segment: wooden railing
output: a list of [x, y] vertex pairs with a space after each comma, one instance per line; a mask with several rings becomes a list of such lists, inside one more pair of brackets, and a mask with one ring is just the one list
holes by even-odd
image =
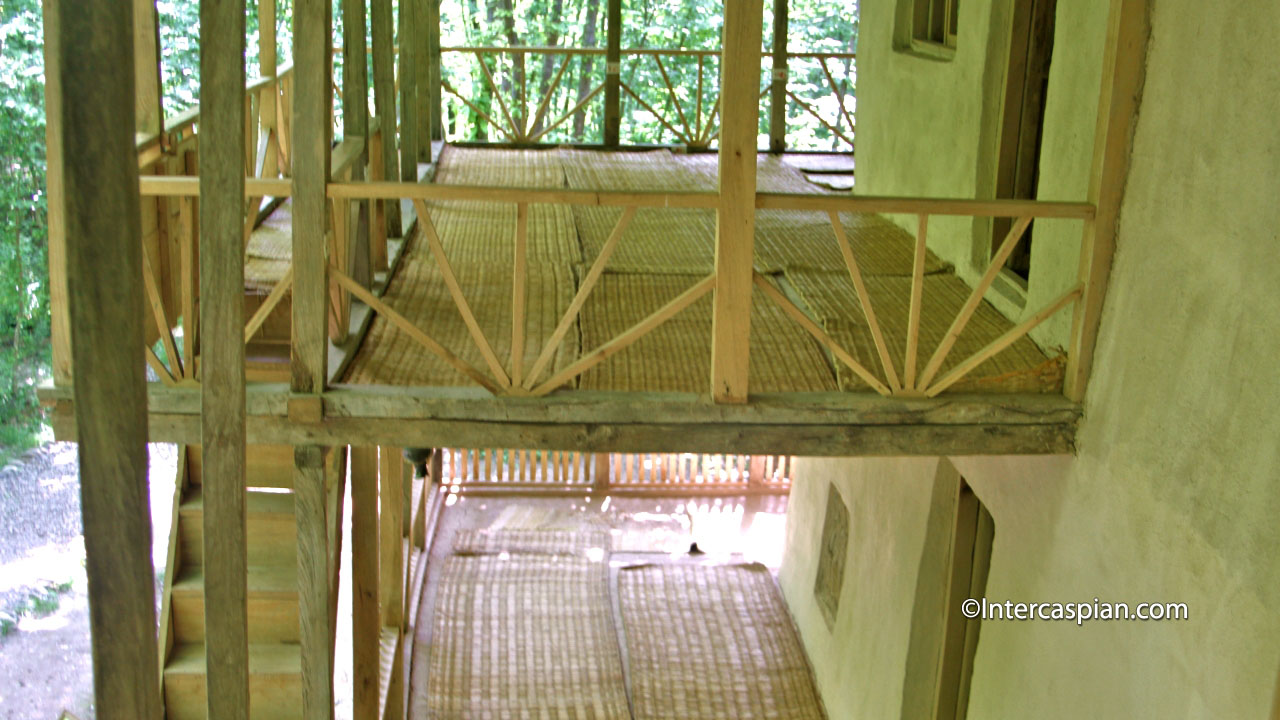
[[[138, 160], [142, 178], [143, 276], [148, 318], [146, 361], [161, 382], [171, 385], [194, 383], [197, 379], [199, 347], [198, 226], [200, 133], [200, 115], [198, 106], [167, 120], [164, 134], [138, 139]], [[258, 78], [246, 86], [246, 205], [244, 223], [244, 245], [247, 253], [253, 231], [290, 193], [290, 125], [292, 114], [292, 65], [287, 65], [276, 78]], [[339, 272], [350, 273], [356, 262], [356, 214], [351, 200], [333, 200], [331, 206], [327, 239], [329, 263]], [[293, 267], [291, 259], [285, 272], [258, 303], [246, 321], [243, 341], [248, 343], [265, 332], [264, 327], [293, 288]], [[332, 152], [331, 175], [335, 181], [350, 181], [365, 156], [362, 138], [344, 139]], [[337, 287], [331, 293], [328, 318], [329, 338], [341, 344], [349, 334], [351, 294]], [[379, 204], [370, 227], [371, 267], [386, 269], [386, 219]], [[375, 120], [371, 132], [370, 168], [365, 177], [382, 178], [381, 135]]]
[[675, 453], [589, 453], [538, 450], [454, 448], [443, 450], [441, 479], [444, 484], [463, 492], [492, 491], [588, 491], [598, 493], [658, 493], [787, 492], [791, 484], [792, 457], [783, 455], [742, 455]]
[[[445, 138], [452, 141], [483, 141], [517, 144], [602, 142], [603, 138], [584, 135], [587, 113], [601, 128], [608, 117], [617, 117], [625, 144], [673, 144], [701, 150], [713, 146], [718, 136], [720, 50], [621, 48], [617, 73], [610, 73], [604, 48], [518, 47], [441, 47], [443, 55], [467, 57], [469, 73], [444, 74], [439, 92], [449, 95]], [[854, 53], [800, 52], [787, 54], [790, 70], [784, 69], [784, 122], [781, 141], [787, 147], [851, 151], [854, 131]], [[763, 65], [760, 98], [764, 101], [772, 86], [772, 70], [768, 61]], [[813, 128], [801, 133], [804, 117], [832, 135], [823, 146]], [[610, 107], [605, 91], [611, 82], [617, 82], [619, 105]], [[578, 82], [575, 87], [565, 86], [566, 73], [577, 62]], [[800, 81], [800, 72], [820, 70], [819, 82]], [[660, 102], [644, 96], [648, 86], [664, 90]], [[770, 114], [769, 102], [760, 108], [762, 119]]]

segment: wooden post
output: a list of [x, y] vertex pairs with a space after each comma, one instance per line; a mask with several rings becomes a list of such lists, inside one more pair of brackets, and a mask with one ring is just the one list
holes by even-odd
[[398, 447], [382, 446], [379, 450], [380, 540], [380, 592], [381, 619], [383, 627], [399, 627], [402, 621], [402, 604], [403, 582], [400, 576], [402, 566], [403, 514], [404, 510], [402, 460]]
[[1108, 23], [1093, 161], [1087, 200], [1096, 206], [1095, 218], [1085, 221], [1080, 253], [1079, 279], [1085, 290], [1075, 306], [1064, 384], [1064, 395], [1077, 402], [1083, 401], [1092, 365], [1102, 307], [1107, 288], [1124, 185], [1128, 172], [1133, 130], [1145, 69], [1147, 39], [1149, 34], [1148, 0], [1112, 0]]
[[429, 100], [431, 112], [431, 140], [444, 140], [442, 105], [440, 18], [439, 8], [441, 0], [428, 0], [428, 14], [427, 27], [429, 46]]
[[[397, 123], [395, 91], [392, 17], [391, 0], [370, 0], [370, 11], [375, 109], [382, 135], [382, 166], [387, 177], [394, 175], [400, 166], [397, 157]], [[400, 237], [402, 232], [399, 201], [387, 200], [384, 205], [389, 237]]]
[[622, 23], [621, 0], [607, 0], [606, 45], [605, 111], [604, 122], [604, 146], [617, 147], [620, 142], [620, 50]]
[[[366, 36], [367, 20], [365, 0], [342, 0], [344, 59], [342, 85], [342, 101], [344, 124], [344, 136], [362, 138], [364, 142], [361, 158], [352, 165], [351, 174], [353, 180], [363, 179], [371, 148], [368, 113], [368, 83], [366, 61], [353, 62], [350, 58], [367, 58]], [[353, 278], [365, 286], [371, 285], [373, 272], [369, 261], [370, 223], [371, 202], [365, 200], [357, 200], [357, 230], [351, 255], [354, 265], [351, 269]]]
[[712, 398], [717, 402], [741, 403], [747, 401], [756, 179], [756, 152], [758, 121], [759, 50], [762, 32], [762, 0], [741, 0], [726, 4], [722, 46], [721, 75], [721, 122], [719, 160], [720, 205], [717, 214], [715, 271], [716, 283], [713, 322], [711, 377]]
[[205, 517], [204, 550], [208, 717], [247, 718], [249, 709], [247, 609], [246, 430], [243, 277], [243, 250], [245, 158], [245, 9], [243, 0], [200, 3], [201, 84], [202, 100], [199, 224], [200, 326], [203, 339], [201, 365], [201, 431]]
[[296, 0], [294, 8], [294, 80], [295, 92], [292, 134], [293, 195], [292, 252], [294, 275], [292, 294], [291, 385], [293, 392], [308, 394], [323, 392], [327, 376], [327, 307], [326, 218], [328, 214], [326, 187], [330, 172], [332, 86], [331, 81], [331, 4], [326, 0]]
[[142, 355], [144, 346], [141, 233], [133, 99], [132, 6], [126, 2], [61, 0], [45, 18], [45, 33], [53, 39], [59, 86], [67, 91], [48, 125], [60, 128], [60, 146], [76, 148], [75, 161], [60, 168], [66, 191], [65, 209], [70, 329], [73, 336], [75, 401], [81, 480], [81, 508], [85, 539], [96, 707], [99, 717], [159, 719], [162, 711], [154, 672], [158, 654], [149, 514], [146, 395]]
[[787, 126], [786, 112], [788, 73], [788, 56], [787, 52], [789, 0], [773, 0], [773, 43], [772, 54], [773, 64], [770, 97], [770, 153], [781, 153], [785, 151]]
[[418, 137], [417, 67], [416, 60], [418, 22], [416, 8], [422, 0], [404, 0], [398, 4], [399, 38], [398, 71], [400, 123], [400, 179], [405, 182], [417, 182]]
[[431, 138], [432, 117], [431, 100], [431, 77], [433, 57], [430, 26], [434, 23], [438, 25], [438, 9], [437, 0], [413, 0], [415, 9], [415, 19], [414, 50], [416, 82], [416, 107], [417, 129], [416, 142], [417, 152], [416, 161], [428, 163], [432, 161]]
[[379, 708], [379, 642], [380, 622], [378, 602], [379, 586], [378, 527], [378, 460], [376, 447], [352, 447], [350, 455], [351, 509], [353, 641], [353, 720], [377, 720]]
[[135, 128], [137, 133], [149, 135], [162, 133], [164, 120], [160, 66], [158, 18], [155, 0], [134, 0], [133, 21], [135, 91]]
[[320, 446], [298, 446], [294, 452], [294, 486], [297, 533], [298, 586], [302, 677], [302, 716], [310, 720], [331, 720], [333, 708], [333, 663], [331, 653], [333, 630], [331, 620], [328, 531], [329, 519], [327, 512], [324, 452]]
[[52, 369], [55, 385], [69, 385], [72, 381], [72, 356], [67, 279], [67, 256], [65, 222], [65, 201], [63, 179], [62, 108], [59, 3], [55, 0], [42, 0], [45, 70], [47, 234], [50, 289]]
[[[259, 76], [276, 79], [278, 73], [278, 60], [276, 22], [276, 7], [275, 0], [259, 0], [258, 5], [259, 37]], [[263, 130], [271, 131], [276, 128], [276, 105], [278, 89], [274, 84], [269, 87], [269, 91], [262, 94], [260, 117], [260, 124]]]

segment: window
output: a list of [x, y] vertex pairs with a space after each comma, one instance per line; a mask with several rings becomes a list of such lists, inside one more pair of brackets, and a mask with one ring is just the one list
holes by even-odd
[[958, 7], [959, 0], [914, 0], [913, 40], [931, 43], [952, 49], [956, 47]]
[[936, 60], [950, 60], [954, 55], [957, 44], [958, 16], [958, 7], [960, 0], [898, 0], [895, 35], [895, 46], [897, 50]]

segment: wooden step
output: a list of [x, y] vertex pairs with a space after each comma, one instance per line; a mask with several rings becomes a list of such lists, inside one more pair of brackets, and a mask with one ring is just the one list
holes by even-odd
[[[299, 612], [296, 565], [263, 566], [250, 565], [247, 572], [248, 638], [250, 643], [297, 643], [299, 639]], [[192, 564], [182, 567], [174, 583], [172, 594], [172, 614], [176, 643], [203, 643], [205, 638], [204, 566]]]
[[[292, 446], [284, 445], [266, 445], [252, 444], [247, 446], [246, 461], [246, 487], [292, 488], [294, 459]], [[188, 446], [188, 464], [191, 482], [198, 485], [202, 483], [202, 455], [200, 446]]]
[[[300, 646], [296, 644], [278, 643], [250, 643], [249, 648], [249, 668], [250, 718], [257, 720], [302, 718], [301, 700], [302, 691]], [[205, 647], [202, 642], [176, 645], [164, 671], [166, 715], [169, 720], [204, 720], [207, 714], [207, 692]]]
[[[247, 526], [247, 552], [249, 565], [296, 567], [296, 525], [294, 513], [294, 496], [292, 492], [274, 492], [249, 490], [246, 494]], [[182, 566], [203, 564], [203, 487], [196, 486], [189, 489], [179, 508], [179, 543]]]

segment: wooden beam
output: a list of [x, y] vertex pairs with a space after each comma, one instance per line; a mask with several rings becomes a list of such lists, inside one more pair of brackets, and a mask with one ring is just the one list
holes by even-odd
[[1148, 0], [1112, 0], [1103, 62], [1101, 92], [1094, 142], [1094, 153], [1087, 200], [1097, 208], [1096, 215], [1085, 223], [1080, 252], [1079, 280], [1083, 285], [1083, 294], [1074, 312], [1063, 392], [1074, 401], [1083, 400], [1092, 366], [1103, 303], [1107, 289], [1125, 182], [1128, 175], [1134, 126], [1144, 80], [1147, 42], [1150, 31]]
[[414, 47], [416, 86], [416, 132], [417, 162], [432, 162], [431, 139], [432, 114], [431, 109], [431, 70], [433, 62], [430, 27], [434, 23], [438, 25], [438, 0], [412, 0], [415, 7], [416, 31], [412, 39]]
[[[368, 92], [367, 66], [365, 62], [352, 62], [350, 58], [367, 58], [366, 36], [368, 27], [367, 23], [366, 0], [342, 0], [343, 36], [344, 58], [342, 84], [342, 99], [344, 134], [346, 138], [358, 137], [363, 140], [366, 153], [369, 146]], [[363, 177], [363, 169], [357, 169], [356, 177]]]
[[380, 623], [378, 603], [379, 585], [378, 528], [378, 462], [376, 446], [352, 446], [350, 454], [351, 483], [352, 601], [354, 720], [377, 720], [379, 695], [379, 637]]
[[293, 168], [292, 253], [294, 276], [292, 294], [291, 376], [293, 391], [300, 393], [322, 393], [327, 377], [327, 306], [328, 290], [325, 243], [329, 205], [325, 196], [325, 188], [330, 175], [332, 89], [331, 78], [331, 4], [325, 0], [297, 0], [294, 9], [294, 74], [295, 92], [291, 151]]
[[72, 381], [72, 351], [70, 341], [67, 256], [65, 223], [64, 158], [62, 139], [62, 117], [63, 113], [61, 68], [60, 3], [56, 0], [42, 0], [45, 73], [47, 231], [47, 258], [50, 284], [52, 372], [55, 383], [68, 386]]
[[[382, 135], [382, 171], [389, 177], [395, 175], [400, 166], [397, 156], [397, 123], [394, 68], [393, 29], [391, 0], [370, 0], [370, 15], [372, 50], [372, 64], [374, 79], [374, 104]], [[400, 205], [398, 201], [389, 201], [383, 204], [389, 237], [400, 237], [403, 231], [400, 214]]]
[[164, 119], [162, 96], [158, 18], [155, 0], [133, 0], [133, 36], [135, 112], [135, 128], [138, 133], [156, 136], [162, 132]]
[[403, 515], [405, 508], [403, 462], [399, 448], [395, 446], [382, 446], [378, 448], [379, 454], [379, 486], [380, 508], [379, 528], [380, 554], [380, 589], [379, 594], [382, 626], [400, 628], [403, 624], [403, 552], [404, 524]]
[[719, 180], [720, 202], [717, 212], [715, 266], [716, 286], [712, 325], [711, 368], [711, 395], [716, 402], [746, 402], [748, 392], [749, 352], [756, 182], [756, 161], [762, 4], [762, 0], [740, 0], [726, 4], [722, 44], [720, 101], [722, 110], [719, 157]]
[[65, 229], [69, 311], [79, 443], [81, 510], [85, 540], [96, 707], [99, 717], [159, 720], [162, 707], [154, 673], [158, 653], [149, 513], [146, 396], [142, 352], [144, 348], [140, 208], [134, 142], [132, 7], [126, 2], [59, 0], [46, 35], [55, 38], [55, 58], [62, 99], [50, 127], [60, 127], [60, 146], [77, 149], [72, 163], [63, 155], [60, 173], [65, 184]]
[[772, 51], [773, 65], [770, 92], [770, 153], [783, 153], [786, 148], [787, 119], [786, 114], [788, 71], [788, 57], [787, 53], [789, 0], [773, 0], [773, 44]]
[[207, 704], [209, 717], [247, 718], [249, 713], [249, 664], [247, 623], [246, 412], [243, 281], [244, 164], [245, 150], [245, 8], [243, 0], [200, 3], [201, 85], [202, 90], [200, 203], [199, 208], [200, 326], [203, 339], [201, 363], [201, 435], [205, 513], [204, 549]]
[[617, 147], [620, 142], [620, 111], [621, 93], [620, 70], [622, 19], [622, 0], [606, 0], [606, 49], [605, 53], [606, 67], [605, 85], [604, 130], [603, 144], [607, 147]]
[[420, 23], [417, 17], [417, 7], [422, 0], [402, 0], [398, 5], [399, 38], [398, 73], [400, 124], [400, 179], [405, 182], [417, 182], [418, 134], [418, 105], [417, 98], [418, 84], [416, 55], [418, 44], [417, 29]]
[[302, 683], [302, 716], [308, 720], [330, 720], [333, 712], [333, 661], [331, 653], [333, 630], [331, 618], [328, 532], [330, 520], [327, 511], [324, 454], [322, 447], [309, 445], [295, 448], [293, 481], [297, 540], [297, 572], [300, 630]]
[[[431, 115], [431, 140], [444, 140], [442, 108], [442, 95], [440, 25], [440, 0], [428, 0], [428, 13], [427, 28], [429, 47], [429, 99]], [[431, 157], [425, 158], [430, 161]]]

